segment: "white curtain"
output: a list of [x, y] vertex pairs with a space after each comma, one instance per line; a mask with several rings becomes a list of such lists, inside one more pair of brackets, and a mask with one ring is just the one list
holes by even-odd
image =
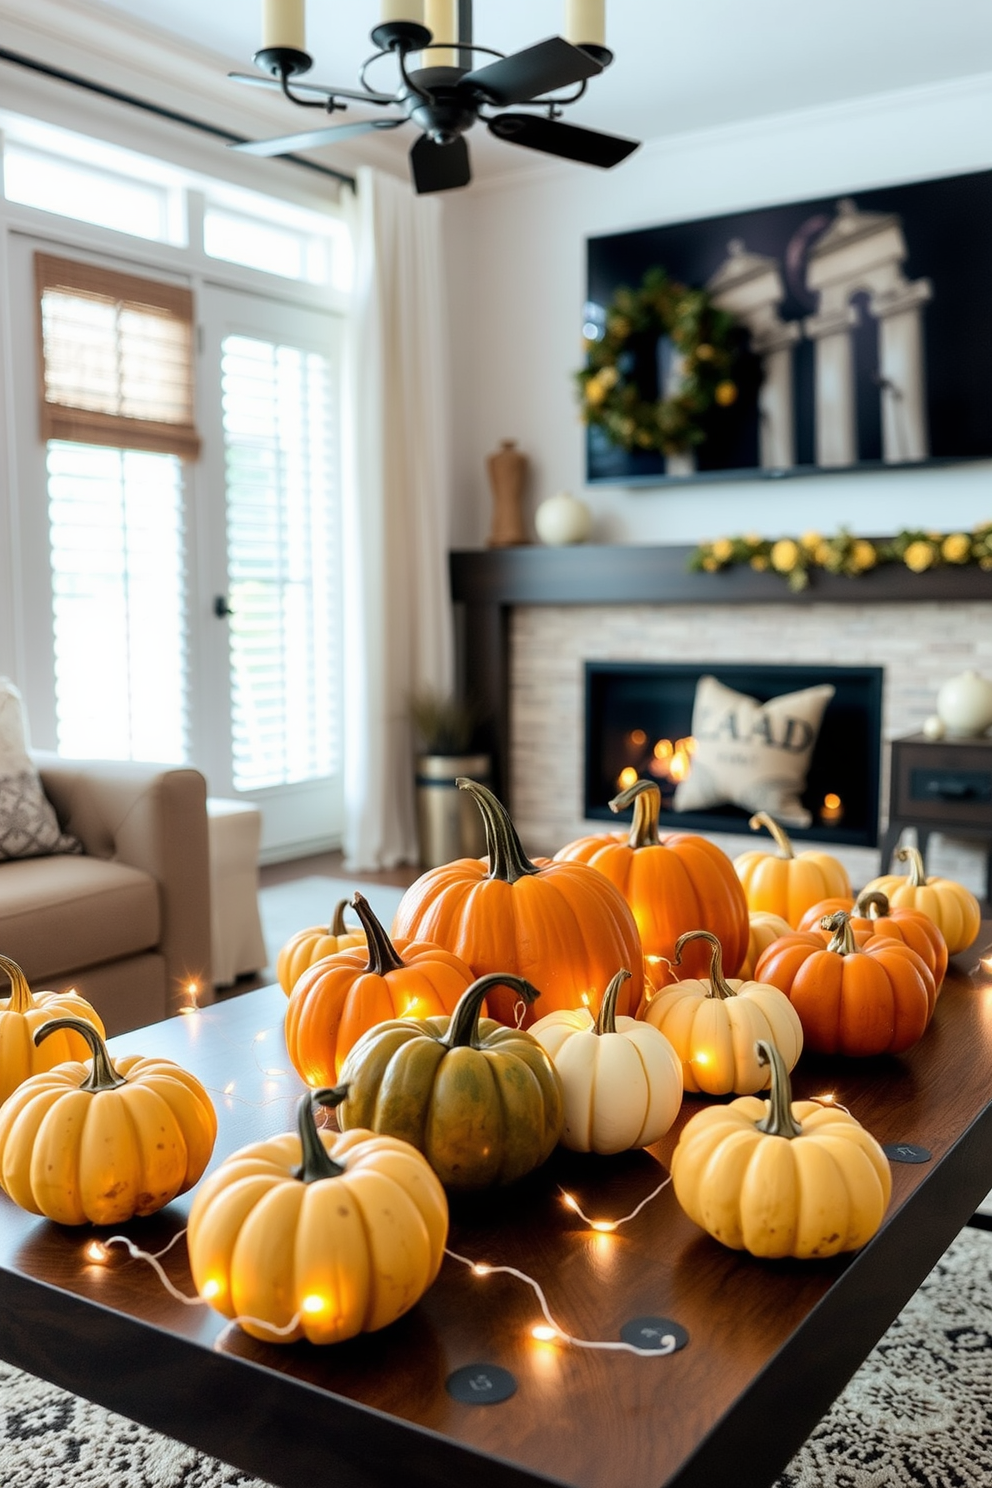
[[390, 866], [417, 858], [413, 778], [413, 743], [407, 708], [411, 692], [426, 686], [449, 692], [453, 683], [453, 644], [447, 561], [450, 499], [446, 299], [443, 279], [442, 206], [436, 199], [417, 199], [408, 183], [362, 167], [354, 203], [355, 290], [352, 322], [345, 519], [345, 860], [352, 871]]

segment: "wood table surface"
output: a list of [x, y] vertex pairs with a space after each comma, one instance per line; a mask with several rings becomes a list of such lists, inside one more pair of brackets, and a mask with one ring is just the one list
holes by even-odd
[[[689, 1332], [689, 1344], [673, 1355], [653, 1358], [535, 1341], [530, 1329], [541, 1320], [531, 1288], [503, 1274], [480, 1277], [449, 1257], [435, 1285], [408, 1315], [384, 1331], [331, 1347], [260, 1344], [204, 1306], [185, 1306], [171, 1298], [148, 1265], [116, 1249], [104, 1265], [87, 1260], [93, 1230], [61, 1227], [23, 1213], [0, 1194], [0, 1357], [285, 1488], [327, 1481], [339, 1488], [505, 1488], [553, 1484], [583, 1488], [714, 1488], [732, 1477], [737, 1488], [767, 1488], [992, 1187], [992, 970], [992, 925], [985, 923], [976, 945], [953, 963], [930, 1028], [919, 1046], [897, 1059], [802, 1062], [793, 1079], [797, 1097], [832, 1093], [883, 1143], [910, 1142], [931, 1150], [927, 1164], [895, 1164], [893, 1200], [880, 1233], [858, 1254], [822, 1262], [764, 1262], [722, 1248], [684, 1217], [669, 1186], [616, 1234], [592, 1232], [562, 1201], [563, 1185], [594, 1219], [624, 1216], [658, 1184], [682, 1124], [702, 1102], [690, 1096], [674, 1131], [650, 1150], [608, 1159], [556, 1153], [542, 1171], [510, 1190], [452, 1204], [451, 1249], [475, 1260], [518, 1267], [540, 1280], [559, 1325], [587, 1340], [615, 1340], [625, 1322], [647, 1316], [674, 1319]], [[196, 1072], [212, 1092], [221, 1121], [214, 1163], [242, 1144], [291, 1127], [301, 1085], [286, 1057], [281, 1028], [285, 999], [269, 987], [113, 1040], [113, 1051], [168, 1055]], [[461, 1405], [445, 1389], [450, 1373], [468, 1365], [499, 1365], [516, 1377], [516, 1393], [498, 1406]], [[146, 1251], [157, 1252], [186, 1224], [189, 1194], [155, 1217], [117, 1228]], [[192, 1295], [184, 1243], [181, 1239], [162, 1260], [174, 1284]]]

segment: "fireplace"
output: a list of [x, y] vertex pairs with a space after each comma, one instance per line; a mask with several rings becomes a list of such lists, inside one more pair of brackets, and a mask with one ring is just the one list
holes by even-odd
[[713, 663], [668, 664], [589, 661], [584, 667], [585, 709], [584, 814], [589, 819], [615, 820], [607, 802], [639, 776], [654, 778], [661, 789], [664, 830], [747, 833], [750, 812], [729, 804], [702, 811], [676, 812], [671, 807], [677, 782], [691, 772], [694, 744], [690, 730], [698, 678], [709, 674], [728, 687], [761, 701], [828, 682], [836, 691], [827, 706], [813, 752], [802, 801], [813, 817], [808, 828], [788, 826], [790, 837], [847, 846], [875, 847], [878, 839], [883, 668]]

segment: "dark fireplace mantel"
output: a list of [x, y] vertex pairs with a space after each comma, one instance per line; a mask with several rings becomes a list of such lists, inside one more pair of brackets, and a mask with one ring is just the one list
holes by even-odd
[[450, 554], [451, 591], [454, 602], [465, 607], [460, 687], [477, 702], [483, 717], [480, 745], [492, 752], [497, 789], [507, 794], [509, 737], [509, 613], [515, 605], [673, 604], [738, 605], [751, 603], [805, 605], [821, 602], [860, 604], [876, 603], [992, 601], [992, 573], [973, 567], [944, 567], [916, 575], [901, 565], [884, 566], [855, 578], [813, 571], [808, 589], [794, 594], [782, 577], [741, 566], [713, 574], [688, 572], [691, 547], [634, 545], [549, 547], [537, 545], [496, 549], [455, 551]]

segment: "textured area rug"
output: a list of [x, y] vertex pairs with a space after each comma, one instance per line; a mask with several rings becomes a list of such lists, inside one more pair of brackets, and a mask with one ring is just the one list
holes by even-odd
[[[774, 1488], [987, 1488], [992, 1482], [992, 1233], [968, 1228], [959, 1236], [776, 1484]], [[0, 1363], [0, 1485], [4, 1488], [264, 1488], [259, 1481]]]

